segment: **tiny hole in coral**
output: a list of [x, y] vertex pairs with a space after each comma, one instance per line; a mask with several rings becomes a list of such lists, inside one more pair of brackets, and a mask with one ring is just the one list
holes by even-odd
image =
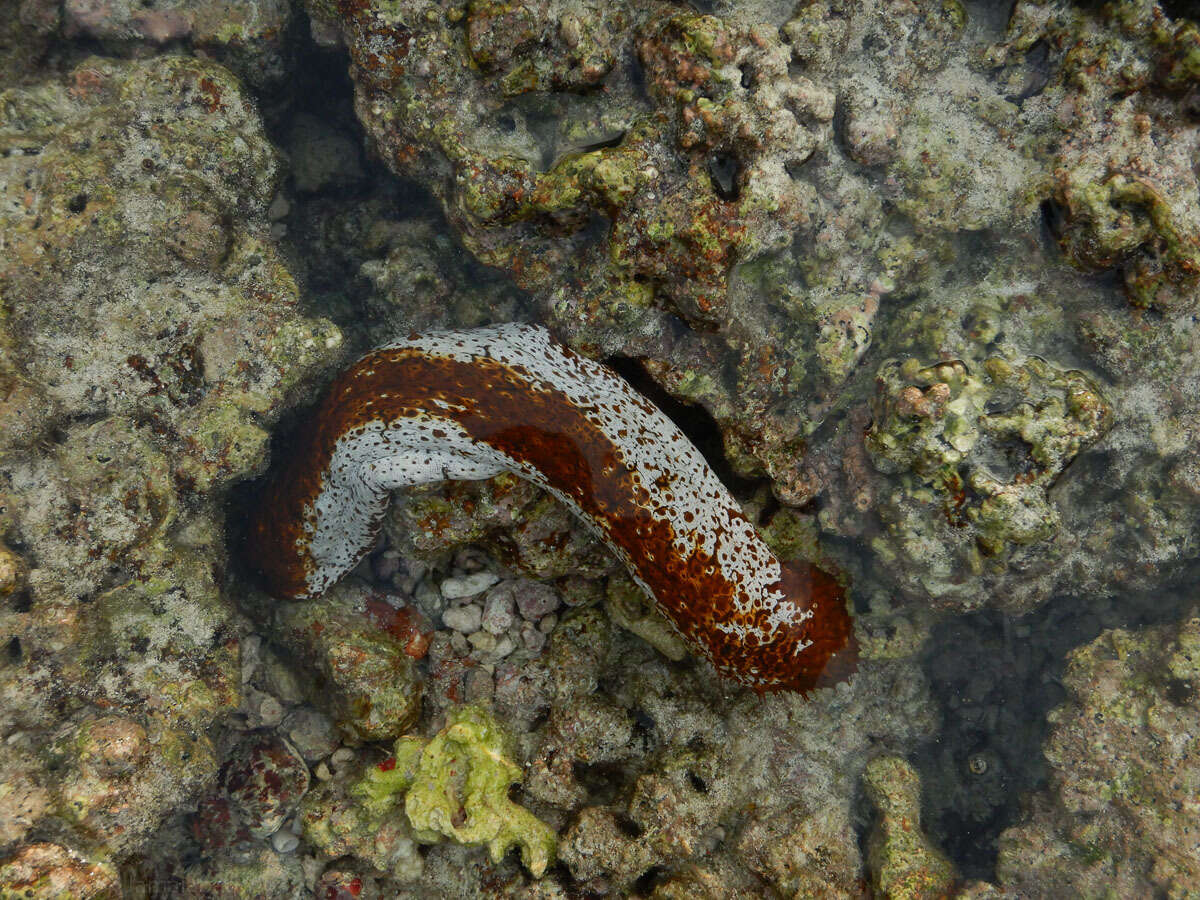
[[1053, 247], [1056, 251], [1061, 250], [1066, 223], [1066, 216], [1061, 206], [1053, 200], [1047, 199], [1041, 203], [1040, 207], [1042, 228], [1042, 232], [1047, 245]]
[[662, 881], [666, 871], [662, 866], [653, 866], [645, 872], [634, 882], [633, 891], [635, 895], [648, 896], [652, 894], [654, 890]]
[[631, 838], [636, 839], [641, 837], [643, 833], [643, 829], [630, 817], [621, 813], [614, 814], [614, 821], [623, 834]]
[[708, 162], [708, 171], [716, 194], [722, 199], [728, 201], [737, 200], [740, 192], [738, 180], [741, 170], [740, 162], [734, 155], [726, 153], [719, 153], [710, 158]]
[[576, 781], [589, 793], [589, 801], [593, 803], [604, 803], [614, 801], [627, 781], [626, 774], [620, 766], [610, 763], [589, 763], [573, 762], [572, 771]]
[[32, 594], [27, 590], [21, 590], [14, 594], [11, 601], [13, 611], [20, 613], [30, 612], [32, 605]]
[[1176, 678], [1169, 680], [1166, 684], [1166, 694], [1170, 702], [1178, 706], [1188, 706], [1194, 701], [1196, 695], [1194, 683], [1190, 680]]

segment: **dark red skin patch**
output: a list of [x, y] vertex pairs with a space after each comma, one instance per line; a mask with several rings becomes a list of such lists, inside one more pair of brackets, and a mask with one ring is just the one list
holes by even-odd
[[[301, 431], [284, 465], [273, 473], [252, 511], [246, 551], [249, 564], [262, 573], [268, 591], [278, 598], [297, 598], [309, 593], [307, 574], [314, 567], [306, 547], [303, 516], [319, 493], [339, 437], [374, 420], [396, 421], [408, 417], [452, 420], [472, 437], [538, 473], [546, 483], [573, 500], [644, 583], [681, 634], [711, 661], [720, 673], [761, 691], [809, 689], [847, 676], [855, 669], [856, 647], [842, 587], [833, 576], [807, 563], [785, 564], [779, 588], [800, 608], [813, 610], [813, 617], [776, 629], [774, 641], [754, 646], [716, 628], [715, 623], [765, 626], [766, 613], [752, 603], [747, 614], [737, 612], [737, 601], [746, 599], [744, 585], [724, 579], [715, 560], [702, 550], [701, 536], [684, 535], [693, 550], [681, 554], [671, 522], [653, 513], [655, 499], [636, 481], [617, 444], [566, 395], [539, 382], [533, 387], [526, 371], [486, 357], [466, 362], [429, 354], [417, 346], [376, 350], [346, 371], [334, 383], [308, 428]], [[632, 403], [653, 408], [630, 389]]]

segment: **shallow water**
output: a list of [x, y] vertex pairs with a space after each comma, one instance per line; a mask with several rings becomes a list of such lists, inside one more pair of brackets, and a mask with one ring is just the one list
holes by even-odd
[[[1200, 548], [1196, 312], [1200, 248], [1193, 9], [1182, 3], [706, 3], [254, 3], [61, 4], [28, 0], [0, 29], [0, 784], [0, 888], [41, 896], [713, 896], [1192, 896], [1200, 876], [1195, 813], [1198, 630], [1192, 588]], [[458, 475], [502, 443], [512, 471], [482, 481], [417, 478], [412, 446], [385, 445], [345, 492], [402, 482], [353, 570], [320, 596], [283, 600], [258, 574], [308, 548], [318, 503], [288, 507], [277, 488], [301, 482], [330, 509], [337, 447], [349, 420], [394, 436], [418, 419]], [[538, 325], [569, 349], [488, 379], [373, 378], [353, 417], [324, 396], [355, 359], [398, 338], [514, 322]], [[842, 660], [808, 693], [751, 690], [784, 649], [788, 658]], [[838, 629], [822, 630], [842, 601], [853, 616], [857, 671]], [[570, 352], [608, 367], [563, 388]], [[487, 350], [505, 367], [525, 346]], [[533, 431], [550, 455], [509, 439]]]

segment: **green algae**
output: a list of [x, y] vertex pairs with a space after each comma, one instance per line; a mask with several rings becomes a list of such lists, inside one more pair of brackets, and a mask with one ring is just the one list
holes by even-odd
[[459, 843], [486, 846], [492, 861], [498, 863], [513, 846], [519, 847], [522, 861], [534, 877], [541, 877], [554, 859], [556, 843], [554, 831], [507, 796], [510, 786], [521, 781], [521, 769], [511, 758], [510, 740], [494, 717], [481, 707], [467, 706], [449, 710], [445, 727], [427, 742], [414, 738], [400, 738], [394, 746], [394, 766], [371, 768], [353, 790], [376, 817], [398, 806], [403, 794], [403, 808], [418, 840], [429, 843], [448, 838]]

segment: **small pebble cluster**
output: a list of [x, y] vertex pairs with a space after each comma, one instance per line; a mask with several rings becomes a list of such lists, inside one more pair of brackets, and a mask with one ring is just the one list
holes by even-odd
[[[361, 744], [362, 722], [345, 719], [341, 707], [299, 679], [294, 661], [295, 620], [286, 618], [303, 604], [282, 606], [284, 617], [241, 638], [241, 707], [220, 747], [223, 762], [217, 779], [182, 828], [198, 846], [203, 861], [179, 874], [186, 884], [230, 882], [237, 867], [251, 864], [290, 871], [294, 882], [315, 890], [336, 881], [371, 889], [373, 873], [348, 865], [326, 871], [327, 847], [305, 833], [306, 808], [326, 814], [330, 796], [338, 796], [355, 775], [376, 760], [369, 744]], [[344, 617], [356, 618], [361, 634], [349, 629], [350, 641], [299, 649], [344, 660], [363, 635], [388, 642], [419, 667], [426, 697], [442, 708], [493, 699], [498, 667], [506, 684], [520, 685], [522, 666], [541, 657], [565, 603], [555, 586], [507, 572], [483, 550], [467, 544], [437, 566], [386, 545], [360, 567], [357, 578], [335, 590]], [[407, 833], [383, 830], [377, 838], [390, 854], [418, 873], [421, 862]], [[371, 693], [371, 678], [388, 678], [367, 660], [362, 671], [346, 673], [346, 683], [363, 694]], [[575, 596], [576, 603], [598, 596], [593, 592]]]
[[468, 546], [455, 553], [447, 575], [437, 572], [389, 547], [378, 554], [371, 567], [375, 579], [412, 596], [412, 606], [428, 621], [442, 624], [433, 633], [429, 645], [430, 671], [433, 681], [462, 679], [462, 688], [443, 691], [449, 700], [462, 699], [473, 702], [493, 697], [495, 669], [502, 662], [517, 663], [540, 655], [557, 623], [564, 598], [552, 585], [524, 577], [502, 574], [495, 562], [477, 548]]

